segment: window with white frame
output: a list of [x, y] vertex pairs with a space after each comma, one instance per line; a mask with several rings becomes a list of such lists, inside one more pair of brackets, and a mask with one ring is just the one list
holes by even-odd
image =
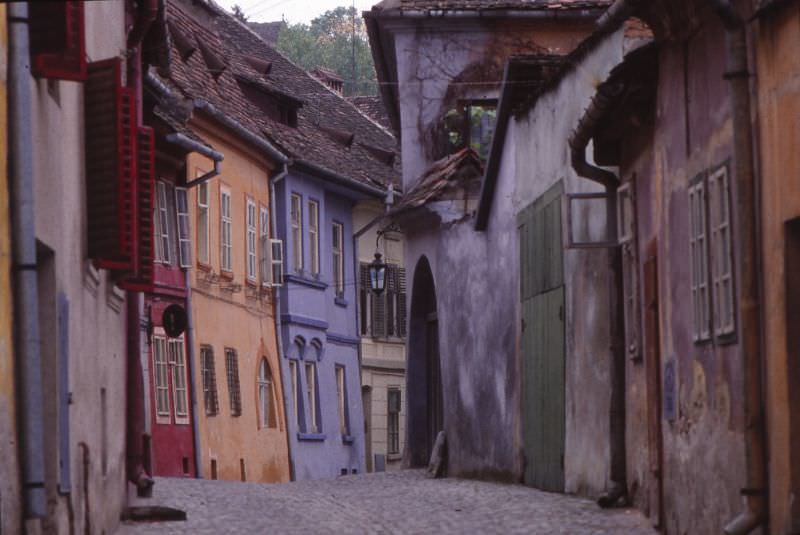
[[399, 434], [400, 436], [399, 425], [401, 406], [401, 389], [394, 387], [389, 387], [387, 391], [387, 454], [400, 454]]
[[299, 420], [298, 387], [298, 376], [297, 361], [293, 360], [289, 360], [289, 365], [290, 379], [291, 383], [292, 405], [294, 416], [294, 420], [295, 428], [299, 430]]
[[172, 391], [173, 405], [175, 412], [175, 419], [176, 423], [189, 424], [188, 413], [188, 397], [184, 340], [182, 335], [180, 338], [172, 338], [168, 340], [169, 361], [172, 368]]
[[210, 264], [209, 253], [209, 192], [208, 183], [204, 183], [197, 186], [197, 233], [196, 231], [198, 261], [203, 264]]
[[168, 185], [162, 181], [156, 181], [156, 187], [154, 236], [155, 248], [155, 261], [160, 263], [167, 264], [171, 263], [169, 214], [168, 193]]
[[211, 416], [218, 414], [219, 407], [213, 349], [211, 346], [203, 345], [200, 350], [200, 354], [201, 372], [206, 415]]
[[159, 334], [153, 334], [152, 340], [153, 358], [154, 363], [153, 370], [155, 390], [156, 412], [157, 417], [164, 417], [169, 418], [170, 414], [169, 371], [169, 367], [167, 351], [167, 340], [163, 333]]
[[343, 296], [344, 292], [344, 254], [343, 241], [344, 237], [343, 226], [341, 223], [333, 222], [332, 227], [332, 258], [333, 280], [333, 285], [337, 296]]
[[695, 342], [707, 341], [714, 337], [723, 339], [735, 333], [736, 309], [734, 281], [730, 207], [731, 197], [727, 166], [723, 166], [710, 173], [700, 176], [689, 189], [692, 270], [693, 326], [693, 337]]
[[305, 362], [306, 401], [308, 408], [309, 420], [308, 433], [319, 433], [319, 422], [317, 406], [316, 375], [316, 362]]
[[730, 219], [730, 195], [727, 168], [723, 166], [708, 177], [709, 228], [711, 233], [712, 255], [712, 277], [714, 304], [714, 335], [719, 336], [731, 335], [735, 330], [735, 303], [733, 279], [731, 224]]
[[246, 255], [247, 279], [251, 281], [255, 281], [257, 277], [256, 243], [257, 237], [257, 220], [256, 205], [252, 198], [247, 197], [246, 202]]
[[259, 257], [261, 284], [265, 286], [269, 285], [271, 281], [270, 243], [269, 234], [269, 214], [268, 209], [262, 205], [259, 208], [259, 239], [260, 257]]
[[345, 367], [337, 365], [335, 368], [337, 395], [340, 432], [343, 435], [349, 435], [348, 414]]
[[187, 194], [186, 188], [181, 188], [175, 187], [176, 216], [178, 243], [179, 263], [181, 268], [187, 268], [191, 267], [191, 248], [189, 222], [189, 212]]
[[314, 200], [309, 200], [308, 205], [309, 229], [308, 234], [309, 234], [310, 270], [312, 275], [319, 275], [320, 270], [319, 249], [319, 202]]
[[302, 199], [300, 195], [292, 193], [291, 198], [291, 208], [290, 212], [291, 220], [292, 257], [293, 264], [292, 265], [294, 272], [300, 272], [303, 268], [303, 252], [302, 229]]
[[220, 188], [220, 269], [226, 271], [232, 271], [232, 218], [231, 197], [230, 190], [226, 188]]
[[262, 357], [260, 367], [259, 365], [258, 386], [259, 414], [259, 422], [261, 428], [272, 428], [276, 427], [276, 420], [274, 402], [274, 397], [272, 375], [266, 358]]
[[283, 241], [278, 239], [270, 239], [271, 251], [271, 256], [272, 280], [271, 282], [272, 286], [281, 286], [283, 283], [284, 274], [283, 261], [284, 252], [283, 245]]

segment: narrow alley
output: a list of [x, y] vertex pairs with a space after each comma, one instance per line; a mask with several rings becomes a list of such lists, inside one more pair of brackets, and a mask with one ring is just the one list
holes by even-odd
[[123, 523], [117, 531], [119, 535], [285, 533], [441, 533], [612, 534], [624, 533], [634, 535], [655, 533], [641, 514], [631, 509], [602, 510], [590, 500], [539, 491], [525, 486], [456, 479], [427, 479], [422, 469], [341, 477], [333, 480], [305, 481], [282, 484], [261, 484], [193, 479], [157, 478], [153, 498], [136, 505], [165, 505], [187, 511], [187, 521]]

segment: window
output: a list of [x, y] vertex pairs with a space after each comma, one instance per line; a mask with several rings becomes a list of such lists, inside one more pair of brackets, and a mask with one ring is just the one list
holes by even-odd
[[221, 188], [220, 193], [220, 205], [221, 209], [220, 216], [220, 242], [221, 246], [220, 257], [220, 269], [224, 271], [232, 271], [232, 224], [231, 201], [230, 190]]
[[197, 188], [197, 248], [198, 260], [200, 263], [208, 265], [210, 263], [209, 254], [209, 210], [208, 183], [202, 183]]
[[387, 454], [400, 454], [399, 437], [399, 424], [401, 408], [401, 390], [398, 388], [392, 388], [390, 387], [387, 392]]
[[291, 382], [292, 404], [294, 415], [294, 422], [295, 426], [299, 431], [299, 415], [298, 392], [298, 380], [297, 361], [290, 359], [289, 364], [290, 378]]
[[347, 395], [345, 379], [345, 368], [342, 366], [336, 366], [335, 368], [338, 408], [340, 431], [343, 436], [349, 435], [348, 415], [347, 406]]
[[251, 281], [255, 281], [257, 276], [256, 271], [256, 223], [256, 205], [249, 196], [246, 201], [246, 231], [247, 279]]
[[727, 168], [723, 167], [710, 175], [708, 181], [708, 197], [712, 252], [712, 278], [714, 302], [714, 335], [721, 336], [732, 334], [735, 330], [735, 303], [733, 282], [732, 245], [730, 217], [730, 197]]
[[206, 414], [210, 416], [217, 415], [219, 411], [219, 407], [217, 389], [213, 349], [209, 346], [201, 346], [200, 353], [203, 390]]
[[386, 274], [386, 289], [382, 294], [376, 295], [370, 290], [369, 275], [369, 263], [360, 263], [360, 327], [362, 336], [387, 337], [391, 336], [402, 338], [406, 336], [406, 274], [404, 268], [394, 265], [387, 265]]
[[168, 196], [167, 192], [168, 186], [162, 181], [156, 182], [155, 231], [155, 261], [165, 264], [171, 264], [170, 244], [171, 242], [169, 228], [169, 215]]
[[319, 423], [317, 409], [316, 375], [316, 363], [312, 362], [306, 362], [305, 367], [306, 397], [307, 405], [309, 409], [309, 415], [310, 419], [308, 432], [313, 433], [319, 433]]
[[496, 108], [497, 104], [495, 100], [482, 100], [461, 102], [446, 114], [444, 121], [444, 131], [445, 137], [443, 144], [445, 148], [444, 153], [438, 156], [442, 157], [454, 153], [468, 146], [475, 150], [484, 162], [488, 157], [496, 122]]
[[271, 249], [272, 284], [274, 286], [281, 286], [283, 283], [283, 241], [278, 239], [270, 239]]
[[183, 337], [175, 339], [168, 339], [169, 361], [172, 366], [173, 404], [175, 411], [175, 417], [176, 423], [189, 423], [188, 416], [188, 403], [184, 339]]
[[259, 369], [258, 384], [259, 415], [260, 425], [261, 428], [271, 427], [276, 427], [274, 404], [272, 375], [266, 358], [262, 358]]
[[293, 266], [294, 271], [298, 272], [303, 269], [303, 255], [302, 232], [302, 201], [300, 195], [296, 194], [291, 194], [291, 214]]
[[156, 412], [157, 416], [170, 417], [169, 394], [169, 373], [167, 357], [167, 345], [165, 336], [153, 334], [154, 382], [155, 386]]
[[343, 239], [343, 224], [334, 222], [332, 226], [332, 256], [333, 284], [337, 296], [343, 296], [344, 292], [344, 262]]
[[705, 195], [705, 182], [701, 181], [689, 188], [690, 222], [691, 275], [691, 285], [693, 309], [693, 338], [695, 342], [707, 340], [710, 336], [709, 323], [709, 314], [710, 304], [708, 282], [708, 250], [706, 226], [707, 222], [707, 213]]
[[265, 286], [269, 285], [272, 280], [271, 267], [271, 259], [270, 250], [271, 246], [269, 236], [269, 214], [267, 208], [262, 205], [259, 209], [259, 236], [260, 258], [259, 257], [261, 282]]
[[225, 348], [227, 378], [230, 400], [231, 416], [241, 416], [242, 412], [242, 408], [240, 387], [238, 367], [238, 359], [236, 351], [230, 348]]
[[309, 246], [311, 258], [311, 264], [310, 269], [312, 275], [318, 275], [320, 270], [319, 267], [319, 203], [311, 199], [308, 204], [309, 218]]
[[178, 250], [180, 267], [185, 268], [191, 267], [191, 258], [190, 247], [191, 247], [189, 231], [189, 214], [187, 196], [187, 189], [175, 187], [175, 195], [177, 223], [177, 230], [179, 247]]
[[722, 166], [711, 173], [701, 175], [689, 189], [691, 265], [692, 271], [693, 337], [695, 342], [707, 341], [713, 336], [722, 338], [735, 334], [735, 294], [733, 275], [733, 259], [730, 213], [730, 191], [727, 166]]

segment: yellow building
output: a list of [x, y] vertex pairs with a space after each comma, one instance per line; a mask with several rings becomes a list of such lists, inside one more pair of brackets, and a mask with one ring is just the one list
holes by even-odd
[[760, 174], [762, 185], [761, 206], [764, 326], [763, 340], [766, 362], [765, 393], [768, 446], [769, 514], [770, 534], [800, 533], [800, 372], [800, 277], [800, 138], [800, 2], [773, 2], [757, 14], [753, 44], [756, 55], [757, 104]]

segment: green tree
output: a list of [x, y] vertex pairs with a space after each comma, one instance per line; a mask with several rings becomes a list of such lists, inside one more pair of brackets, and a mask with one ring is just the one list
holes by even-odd
[[237, 4], [232, 7], [232, 15], [243, 23], [247, 23], [247, 18], [244, 13], [243, 9]]
[[[313, 19], [310, 24], [294, 24], [285, 26], [280, 32], [276, 47], [295, 63], [307, 70], [311, 70], [317, 67], [324, 67], [332, 70], [345, 80], [344, 89], [345, 95], [372, 95], [377, 94], [376, 76], [363, 20], [354, 8], [340, 6]], [[355, 65], [355, 81], [353, 77], [353, 65]]]

